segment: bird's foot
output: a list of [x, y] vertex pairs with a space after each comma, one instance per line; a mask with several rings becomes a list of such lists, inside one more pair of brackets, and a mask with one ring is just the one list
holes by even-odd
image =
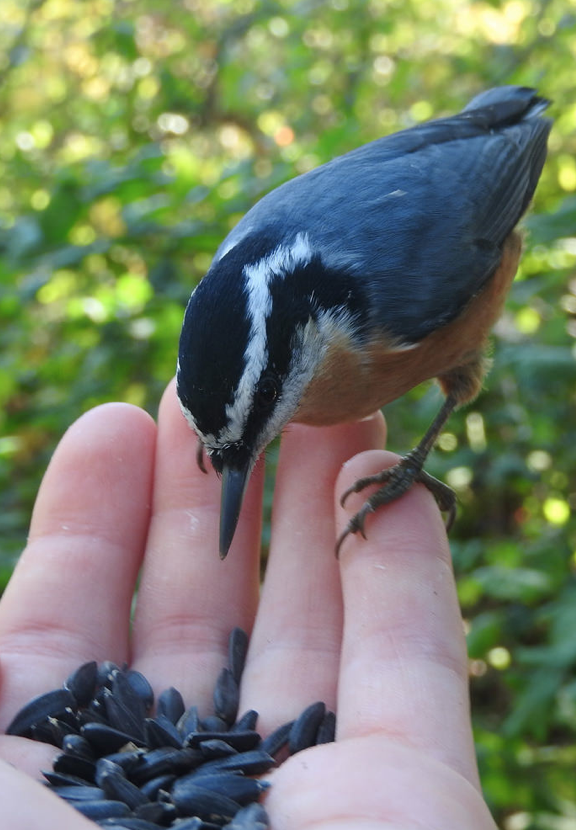
[[423, 470], [422, 463], [413, 452], [408, 454], [392, 467], [374, 475], [359, 479], [343, 494], [340, 501], [343, 507], [350, 494], [360, 492], [368, 486], [378, 484], [383, 485], [367, 499], [359, 511], [351, 518], [336, 544], [336, 555], [338, 556], [343, 541], [350, 534], [359, 532], [366, 539], [365, 526], [366, 517], [379, 507], [392, 502], [404, 494], [417, 482], [424, 484], [434, 497], [441, 511], [446, 512], [446, 530], [450, 530], [456, 514], [456, 495], [452, 489]]

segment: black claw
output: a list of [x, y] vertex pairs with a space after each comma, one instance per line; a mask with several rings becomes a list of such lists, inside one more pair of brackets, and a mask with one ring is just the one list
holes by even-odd
[[340, 505], [344, 506], [347, 499], [352, 493], [361, 491], [369, 485], [380, 484], [380, 488], [368, 498], [358, 512], [351, 518], [336, 544], [335, 552], [337, 559], [343, 542], [348, 535], [358, 533], [366, 540], [365, 524], [366, 516], [380, 506], [391, 503], [408, 491], [416, 481], [423, 483], [434, 497], [441, 511], [447, 513], [446, 522], [446, 532], [450, 530], [456, 515], [455, 495], [449, 487], [422, 470], [420, 459], [410, 453], [394, 466], [372, 476], [360, 479], [345, 491], [340, 500]]
[[342, 495], [340, 499], [340, 507], [344, 507], [347, 500], [352, 493], [355, 492], [355, 485], [352, 485], [354, 486], [348, 488]]
[[198, 438], [196, 457], [197, 465], [201, 471], [205, 474], [207, 474], [207, 470], [204, 462], [203, 449], [203, 445]]
[[351, 532], [348, 527], [347, 527], [340, 536], [336, 543], [335, 550], [335, 555], [336, 559], [339, 559], [340, 551], [342, 545], [344, 541]]
[[445, 523], [445, 529], [447, 534], [449, 533], [452, 527], [455, 520], [457, 511], [455, 502], [448, 508]]

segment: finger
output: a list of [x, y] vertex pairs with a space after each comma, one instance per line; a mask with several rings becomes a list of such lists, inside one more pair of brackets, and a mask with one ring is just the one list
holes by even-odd
[[328, 744], [295, 754], [273, 771], [265, 804], [275, 830], [311, 829], [318, 830], [341, 830], [346, 827], [364, 830], [414, 830], [419, 827], [428, 830], [498, 830], [480, 792], [459, 774], [436, 759], [412, 747], [401, 745], [378, 734], [367, 737]]
[[85, 414], [67, 431], [56, 451], [46, 473], [35, 506], [29, 541], [0, 604], [0, 631], [2, 723], [31, 696], [61, 685], [71, 669], [87, 659], [112, 659], [120, 662], [127, 659], [130, 605], [146, 537], [153, 465], [155, 426], [147, 414], [133, 406], [108, 403]]
[[[0, 734], [0, 759], [27, 774], [34, 779], [39, 778], [39, 771], [51, 769], [54, 761], [60, 751], [55, 746], [37, 741], [33, 741], [10, 735]], [[4, 826], [0, 821], [0, 827]]]
[[[346, 539], [342, 547], [341, 562], [345, 617], [338, 709], [339, 722], [338, 733], [340, 739], [378, 733], [394, 737], [401, 743], [420, 748], [442, 760], [478, 785], [470, 725], [465, 642], [446, 535], [440, 514], [432, 496], [419, 484], [397, 501], [377, 511], [366, 523], [367, 541], [357, 535]], [[373, 452], [352, 459], [339, 478], [336, 492], [351, 485], [358, 478], [375, 473], [398, 460], [389, 453]], [[338, 525], [343, 531], [351, 511], [358, 510], [366, 493], [349, 498], [345, 511], [337, 505]]]
[[83, 816], [39, 783], [4, 762], [0, 762], [0, 790], [2, 794], [0, 801], [0, 827], [12, 830], [28, 830], [39, 827], [43, 830], [90, 830], [94, 830], [94, 823]]
[[153, 506], [147, 552], [139, 590], [134, 626], [134, 654], [137, 667], [147, 675], [157, 690], [175, 685], [191, 703], [209, 707], [215, 678], [226, 663], [228, 634], [235, 625], [251, 629], [258, 598], [259, 572], [259, 553], [263, 472], [262, 465], [258, 465], [251, 478], [234, 540], [226, 561], [221, 561], [218, 554], [218, 536], [220, 493], [220, 481], [211, 468], [206, 475], [199, 470], [196, 460], [197, 439], [181, 415], [173, 382], [167, 389], [160, 406]]
[[275, 488], [270, 554], [257, 618], [252, 637], [242, 688], [243, 708], [253, 707], [258, 710], [263, 731], [295, 716], [307, 704], [323, 699], [331, 708], [335, 705], [342, 626], [342, 609], [339, 567], [335, 555], [334, 484], [343, 463], [350, 455], [369, 447], [382, 446], [386, 438], [383, 417], [378, 415], [360, 422], [321, 429], [294, 424], [283, 436]]

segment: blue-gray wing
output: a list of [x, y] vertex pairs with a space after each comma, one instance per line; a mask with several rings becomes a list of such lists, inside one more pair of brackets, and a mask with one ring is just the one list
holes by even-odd
[[540, 117], [548, 102], [524, 87], [502, 87], [480, 94], [459, 115], [430, 122], [372, 142], [283, 185], [255, 204], [225, 241], [217, 257], [255, 231], [267, 237], [267, 246], [285, 244], [304, 233], [324, 264], [327, 274], [344, 273], [360, 282], [371, 310], [372, 325], [383, 328], [405, 343], [415, 342], [458, 315], [463, 306], [480, 290], [499, 264], [503, 243], [529, 205], [544, 163], [551, 121]]

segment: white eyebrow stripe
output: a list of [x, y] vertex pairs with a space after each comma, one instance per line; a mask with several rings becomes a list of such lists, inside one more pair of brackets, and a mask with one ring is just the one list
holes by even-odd
[[266, 322], [272, 310], [272, 299], [269, 286], [276, 277], [287, 278], [296, 267], [308, 264], [312, 258], [313, 252], [307, 233], [298, 233], [292, 245], [279, 245], [272, 252], [253, 264], [244, 266], [243, 271], [245, 289], [247, 296], [247, 311], [250, 323], [250, 332], [245, 354], [245, 368], [234, 394], [234, 401], [226, 407], [227, 425], [220, 435], [220, 440], [224, 443], [235, 443], [241, 439], [252, 404], [254, 388], [268, 360], [268, 352], [266, 340]]

